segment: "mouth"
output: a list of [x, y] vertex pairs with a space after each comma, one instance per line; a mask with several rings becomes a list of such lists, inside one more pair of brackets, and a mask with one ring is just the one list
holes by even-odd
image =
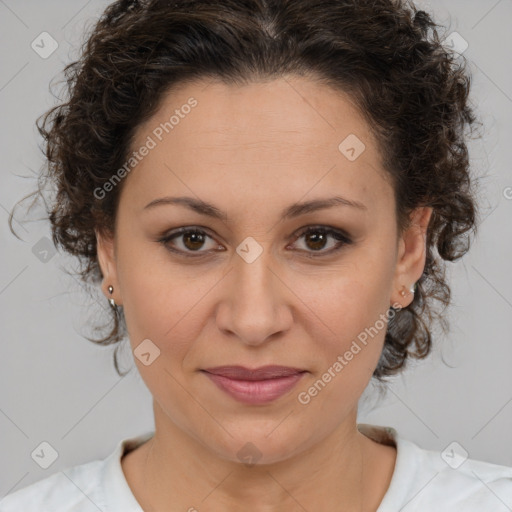
[[273, 365], [250, 369], [240, 366], [224, 366], [200, 370], [220, 389], [238, 401], [248, 404], [265, 404], [274, 401], [289, 392], [303, 377], [308, 372], [305, 370], [282, 366]]

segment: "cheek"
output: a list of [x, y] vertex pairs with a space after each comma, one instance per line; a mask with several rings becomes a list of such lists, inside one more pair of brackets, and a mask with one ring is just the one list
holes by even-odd
[[344, 418], [354, 408], [372, 376], [381, 354], [387, 326], [386, 307], [382, 291], [375, 282], [365, 284], [354, 277], [333, 282], [330, 287], [324, 287], [324, 295], [316, 297], [316, 311], [318, 318], [314, 319], [315, 332], [310, 332], [311, 337], [315, 340], [315, 358], [318, 362], [315, 374], [311, 375], [298, 391], [297, 401], [304, 407], [304, 412], [312, 416], [325, 416], [325, 407], [331, 410], [328, 422], [332, 427]]
[[[133, 251], [127, 246], [119, 248], [118, 267], [118, 277], [122, 284], [123, 308], [129, 338], [133, 351], [144, 339], [149, 339], [157, 346], [161, 356], [158, 362], [170, 371], [178, 369], [194, 341], [199, 338], [208, 314], [204, 309], [206, 302], [205, 298], [221, 277], [217, 272], [201, 272], [196, 268], [179, 266], [166, 259], [165, 251], [151, 249], [148, 245], [144, 251]], [[137, 362], [142, 374], [147, 368]]]
[[357, 261], [351, 262], [347, 259], [345, 265], [329, 275], [317, 276], [314, 286], [307, 286], [304, 280], [298, 280], [295, 290], [307, 307], [304, 312], [311, 320], [309, 331], [311, 339], [315, 341], [319, 362], [321, 362], [316, 378], [324, 376], [329, 389], [324, 396], [325, 400], [332, 393], [334, 401], [339, 402], [360, 394], [366, 386], [377, 364], [383, 347], [387, 326], [389, 306], [389, 289], [392, 277], [392, 261], [384, 256], [377, 261], [372, 256], [373, 251], [362, 251], [357, 254]]
[[313, 279], [294, 279], [294, 291], [307, 308], [316, 328], [322, 332], [322, 336], [314, 338], [321, 340], [327, 338], [331, 340], [329, 344], [336, 348], [341, 348], [366, 328], [374, 324], [381, 314], [385, 314], [389, 306], [389, 289], [392, 273], [382, 261], [379, 263], [366, 260], [363, 254], [353, 254], [358, 263], [348, 262], [328, 274], [314, 276]]
[[[171, 329], [177, 317], [181, 317], [180, 306], [180, 297], [175, 288], [177, 283], [172, 283], [165, 275], [165, 267], [152, 261], [152, 252], [149, 247], [142, 251], [125, 241], [123, 245], [119, 243], [117, 263], [118, 280], [122, 285], [123, 311], [132, 350], [136, 349], [143, 340], [149, 339], [162, 351], [161, 335]], [[145, 367], [136, 360], [140, 370], [144, 371]]]

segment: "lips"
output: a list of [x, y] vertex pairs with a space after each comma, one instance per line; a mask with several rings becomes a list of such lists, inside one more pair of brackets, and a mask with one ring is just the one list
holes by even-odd
[[211, 368], [202, 371], [219, 389], [234, 399], [242, 403], [254, 406], [268, 404], [286, 395], [294, 388], [307, 372], [296, 368], [272, 365], [253, 369], [249, 369], [241, 366], [226, 366]]
[[305, 372], [305, 370], [290, 367], [273, 365], [270, 365], [252, 369], [241, 366], [222, 366], [204, 369], [208, 373], [224, 377], [234, 380], [249, 381], [259, 381], [293, 376]]

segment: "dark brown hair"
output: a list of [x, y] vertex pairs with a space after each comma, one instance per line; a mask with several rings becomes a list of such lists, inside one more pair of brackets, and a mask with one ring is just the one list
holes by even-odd
[[[89, 35], [78, 60], [65, 67], [67, 98], [37, 121], [44, 141], [48, 167], [39, 175], [38, 195], [49, 181], [56, 195], [46, 206], [55, 245], [79, 258], [81, 279], [87, 283], [99, 283], [102, 277], [97, 258], [95, 230], [112, 235], [121, 184], [102, 199], [95, 197], [94, 190], [106, 183], [126, 160], [135, 130], [156, 111], [164, 94], [174, 86], [201, 78], [214, 78], [234, 85], [276, 78], [288, 74], [304, 76], [346, 92], [362, 112], [378, 142], [383, 165], [394, 186], [399, 232], [406, 228], [411, 210], [423, 205], [434, 207], [428, 230], [426, 265], [411, 305], [398, 311], [389, 322], [384, 349], [373, 376], [382, 381], [404, 366], [408, 357], [423, 358], [430, 352], [432, 342], [431, 327], [437, 318], [446, 332], [447, 323], [442, 314], [450, 302], [450, 288], [446, 282], [444, 261], [454, 261], [468, 252], [471, 232], [476, 230], [476, 205], [469, 165], [466, 132], [477, 121], [468, 99], [470, 80], [463, 57], [445, 47], [433, 17], [407, 0], [214, 0], [143, 1], [120, 0], [110, 4]], [[105, 345], [117, 342], [127, 335], [122, 309], [117, 308], [106, 336], [90, 340]], [[119, 372], [116, 348], [114, 355], [115, 368]]]

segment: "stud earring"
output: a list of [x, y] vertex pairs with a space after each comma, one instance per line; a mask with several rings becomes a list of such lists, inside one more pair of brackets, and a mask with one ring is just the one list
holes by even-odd
[[[415, 282], [410, 288], [409, 291], [412, 294], [416, 293], [415, 292], [416, 286], [417, 286]], [[407, 292], [405, 288], [405, 286], [402, 286], [403, 289], [400, 292], [401, 296], [404, 297], [406, 296]]]
[[[115, 308], [116, 306], [114, 299], [112, 297], [108, 299], [109, 302], [112, 307]], [[112, 285], [109, 285], [108, 290], [111, 295], [112, 295], [114, 289]]]

